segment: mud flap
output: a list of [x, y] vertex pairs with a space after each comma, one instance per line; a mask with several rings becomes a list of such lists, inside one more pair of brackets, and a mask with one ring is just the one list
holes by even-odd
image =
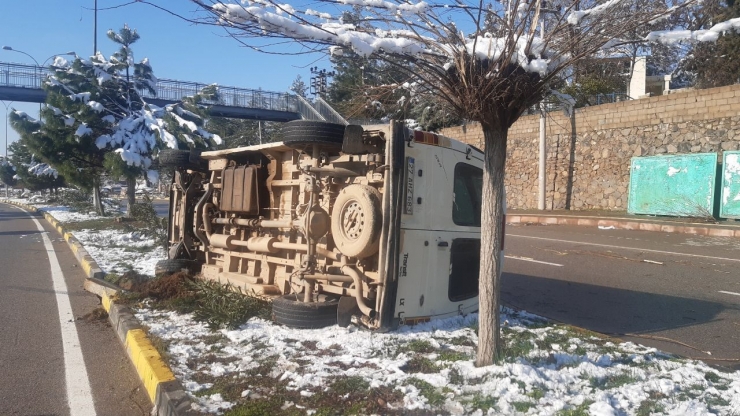
[[361, 312], [359, 308], [356, 300], [354, 297], [346, 296], [342, 296], [339, 301], [337, 312], [337, 324], [341, 327], [348, 327], [351, 323], [351, 319], [353, 315], [361, 315]]

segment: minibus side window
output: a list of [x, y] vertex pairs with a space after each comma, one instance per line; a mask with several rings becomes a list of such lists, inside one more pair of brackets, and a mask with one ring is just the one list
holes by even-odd
[[458, 163], [455, 167], [454, 178], [453, 201], [453, 221], [456, 225], [480, 227], [481, 223], [481, 203], [483, 176], [483, 170], [465, 163]]

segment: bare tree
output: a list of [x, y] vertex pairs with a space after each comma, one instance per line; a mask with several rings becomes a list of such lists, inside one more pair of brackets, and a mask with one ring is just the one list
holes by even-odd
[[[643, 0], [612, 0], [595, 2], [584, 0], [557, 0], [546, 6], [544, 0], [524, 0], [468, 2], [464, 0], [438, 2], [377, 0], [319, 0], [312, 4], [317, 10], [270, 0], [251, 1], [243, 3], [206, 0], [192, 0], [205, 14], [192, 22], [221, 26], [235, 40], [255, 50], [282, 53], [315, 51], [321, 53], [340, 54], [347, 49], [360, 56], [384, 60], [408, 75], [416, 87], [432, 93], [463, 117], [480, 123], [485, 137], [485, 161], [482, 214], [481, 259], [479, 286], [479, 338], [477, 366], [490, 365], [500, 357], [499, 299], [500, 251], [503, 236], [504, 180], [508, 129], [526, 109], [539, 101], [555, 85], [570, 76], [571, 70], [578, 61], [599, 51], [619, 46], [624, 35], [639, 33], [656, 20], [698, 5], [698, 0], [675, 0], [672, 4], [658, 3], [642, 8]], [[360, 11], [362, 24], [354, 24], [343, 19], [343, 12]], [[646, 40], [674, 39], [678, 36], [662, 32], [651, 34]], [[682, 34], [685, 39], [702, 39], [711, 35], [709, 31]], [[544, 20], [546, 33], [539, 33]], [[303, 47], [299, 50], [293, 47], [297, 42]], [[732, 22], [731, 26], [740, 27], [740, 22]]]

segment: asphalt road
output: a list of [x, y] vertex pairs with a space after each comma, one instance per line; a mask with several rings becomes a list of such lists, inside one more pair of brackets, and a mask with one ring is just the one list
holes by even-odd
[[[12, 206], [0, 204], [0, 270], [0, 363], [0, 415], [81, 415], [86, 414], [113, 415], [149, 415], [151, 404], [120, 342], [106, 320], [95, 320], [84, 317], [100, 306], [99, 299], [82, 288], [85, 276], [80, 266], [64, 241], [40, 216], [36, 216], [45, 232], [40, 232], [28, 214]], [[44, 242], [44, 234], [48, 237], [49, 252]]]
[[610, 230], [578, 226], [542, 226], [508, 225], [507, 229], [504, 271], [502, 279], [502, 300], [506, 304], [560, 321], [608, 334], [624, 334], [620, 338], [690, 357], [705, 359], [710, 363], [740, 369], [740, 361], [717, 361], [721, 358], [740, 359], [740, 238], [710, 237], [640, 231]]

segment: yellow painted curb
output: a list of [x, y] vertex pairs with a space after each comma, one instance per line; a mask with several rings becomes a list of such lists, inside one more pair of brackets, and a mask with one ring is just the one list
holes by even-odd
[[83, 269], [86, 275], [89, 276], [91, 275], [92, 266], [90, 262], [86, 258], [82, 258], [80, 262]]
[[101, 296], [101, 302], [103, 307], [107, 313], [110, 313], [110, 309], [112, 301], [111, 299], [108, 295], [104, 294], [105, 295]]
[[175, 380], [175, 376], [163, 360], [159, 353], [146, 336], [146, 333], [141, 329], [128, 330], [126, 337], [125, 347], [138, 373], [144, 384], [152, 403], [156, 403], [156, 395], [158, 384]]
[[[163, 383], [176, 380], [175, 376], [151, 342], [147, 337], [146, 332], [142, 329], [132, 329], [127, 331], [125, 335], [124, 346], [152, 402], [157, 403], [156, 399], [157, 389], [160, 384]], [[101, 303], [104, 308], [109, 314], [114, 301], [108, 294], [101, 295]], [[123, 336], [120, 331], [118, 336]]]

